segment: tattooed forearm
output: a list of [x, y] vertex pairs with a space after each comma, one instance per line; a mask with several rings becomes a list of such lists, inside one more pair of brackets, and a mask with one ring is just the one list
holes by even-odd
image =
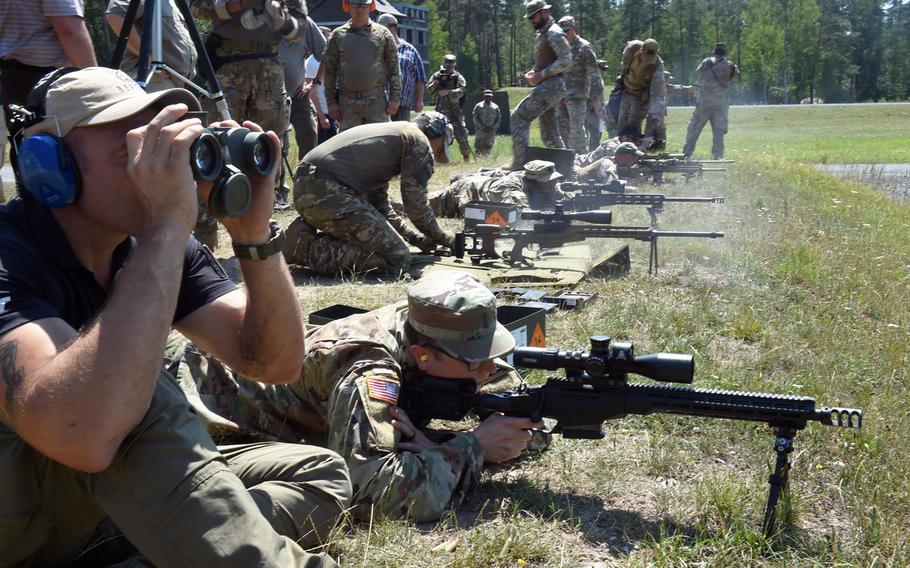
[[18, 341], [14, 340], [0, 345], [0, 375], [5, 384], [5, 398], [4, 403], [0, 408], [0, 418], [9, 425], [12, 425], [14, 415], [13, 406], [16, 396], [22, 384], [25, 377], [24, 367], [17, 367], [17, 361]]

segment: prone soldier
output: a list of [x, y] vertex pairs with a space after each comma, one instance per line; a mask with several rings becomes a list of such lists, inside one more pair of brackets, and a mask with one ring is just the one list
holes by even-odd
[[529, 95], [525, 97], [511, 113], [510, 117], [513, 153], [511, 169], [518, 171], [524, 166], [525, 152], [529, 144], [530, 124], [535, 118], [540, 117], [540, 130], [544, 146], [551, 148], [566, 148], [559, 132], [557, 110], [566, 90], [563, 74], [569, 67], [572, 61], [571, 49], [563, 31], [550, 15], [550, 5], [541, 0], [530, 0], [527, 5], [525, 17], [535, 30], [534, 57], [534, 68], [523, 76], [534, 87]]
[[[377, 7], [375, 0], [343, 0], [343, 11], [351, 13], [351, 20], [334, 30], [328, 42], [323, 60], [325, 79], [325, 92], [330, 116], [339, 123], [342, 131], [358, 125], [389, 121], [390, 117], [397, 114], [401, 96], [401, 81], [398, 57], [398, 48], [392, 34], [386, 27], [371, 21], [368, 14]], [[388, 86], [388, 103], [386, 99], [386, 86]]]
[[[443, 270], [431, 272], [407, 288], [407, 299], [364, 314], [345, 317], [308, 331], [302, 372], [297, 383], [275, 387], [251, 381], [188, 348], [180, 374], [182, 386], [197, 391], [208, 406], [202, 411], [255, 439], [324, 443], [347, 460], [354, 488], [354, 516], [369, 519], [372, 515], [409, 516], [416, 522], [436, 521], [450, 506], [457, 506], [479, 481], [483, 465], [513, 459], [525, 450], [538, 423], [493, 413], [470, 431], [435, 433], [410, 419], [397, 405], [412, 373], [419, 372], [455, 381], [472, 381], [488, 393], [506, 390], [521, 383], [517, 373], [501, 359], [514, 349], [515, 339], [496, 319], [495, 296], [474, 277], [462, 272]], [[534, 444], [547, 441], [535, 435]]]
[[475, 151], [476, 155], [485, 155], [491, 152], [501, 120], [501, 112], [499, 106], [493, 102], [493, 90], [484, 90], [483, 95], [483, 100], [477, 103], [474, 108], [472, 114], [473, 122], [476, 130], [475, 135]]
[[494, 176], [479, 174], [470, 175], [456, 179], [447, 189], [429, 195], [429, 203], [438, 217], [458, 218], [463, 217], [466, 204], [471, 201], [478, 200], [517, 205], [521, 209], [530, 208], [540, 210], [551, 210], [557, 201], [565, 197], [556, 184], [564, 176], [556, 171], [554, 162], [534, 160], [526, 163], [522, 172], [511, 172], [503, 176]]
[[646, 154], [633, 142], [621, 142], [613, 151], [613, 155], [609, 157], [602, 157], [575, 171], [575, 178], [577, 182], [599, 183], [608, 183], [614, 180], [622, 179], [629, 181], [640, 181], [644, 176], [637, 166], [638, 160]]
[[[357, 126], [337, 135], [309, 152], [300, 163], [295, 177], [294, 204], [300, 215], [290, 226], [285, 255], [289, 262], [304, 265], [319, 273], [329, 275], [375, 272], [397, 276], [409, 268], [411, 255], [406, 242], [427, 251], [438, 245], [451, 246], [454, 236], [442, 230], [427, 202], [427, 183], [433, 174], [434, 160], [448, 163], [448, 148], [453, 136], [448, 120], [440, 113], [427, 111], [418, 115], [413, 123], [400, 121]], [[401, 191], [405, 214], [417, 229], [407, 224], [393, 209], [388, 198], [388, 182], [397, 175], [401, 175]]]
[[578, 154], [584, 153], [588, 147], [588, 136], [585, 118], [591, 95], [591, 85], [601, 78], [596, 59], [590, 43], [578, 35], [574, 17], [565, 15], [557, 24], [565, 31], [572, 55], [572, 64], [564, 74], [566, 86], [566, 91], [560, 106], [559, 124], [561, 136], [566, 145]]
[[446, 54], [439, 70], [430, 77], [426, 87], [428, 93], [437, 95], [436, 110], [448, 118], [452, 127], [464, 161], [470, 161], [470, 147], [461, 104], [466, 90], [466, 81], [463, 75], [455, 70], [456, 58], [454, 54]]

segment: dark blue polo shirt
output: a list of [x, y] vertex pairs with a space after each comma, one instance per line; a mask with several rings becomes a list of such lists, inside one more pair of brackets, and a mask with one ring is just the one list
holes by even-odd
[[[0, 336], [23, 324], [45, 318], [60, 318], [77, 330], [89, 323], [103, 307], [107, 294], [89, 270], [82, 266], [50, 211], [33, 200], [16, 198], [0, 208]], [[211, 253], [190, 235], [185, 251], [183, 274], [173, 321], [177, 322], [197, 309], [236, 288]], [[114, 274], [123, 267], [136, 243], [135, 238], [129, 237], [116, 248], [111, 262]]]

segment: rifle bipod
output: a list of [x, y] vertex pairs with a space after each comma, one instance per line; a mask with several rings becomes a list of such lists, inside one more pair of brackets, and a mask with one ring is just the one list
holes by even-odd
[[788, 481], [791, 464], [788, 455], [794, 451], [793, 440], [796, 434], [796, 429], [785, 427], [774, 427], [775, 436], [774, 449], [776, 453], [776, 460], [774, 472], [770, 475], [768, 480], [770, 487], [763, 523], [763, 532], [766, 539], [773, 536], [775, 525], [777, 504], [782, 491], [788, 489]]

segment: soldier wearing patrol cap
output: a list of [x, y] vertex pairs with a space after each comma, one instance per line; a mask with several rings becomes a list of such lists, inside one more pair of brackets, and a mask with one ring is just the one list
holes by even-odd
[[566, 93], [560, 104], [559, 121], [560, 133], [566, 145], [577, 153], [587, 152], [588, 138], [585, 122], [585, 113], [589, 105], [588, 101], [591, 94], [591, 87], [600, 77], [597, 61], [590, 43], [578, 35], [574, 17], [566, 15], [557, 22], [565, 32], [572, 54], [572, 64], [564, 74], [566, 85]]
[[327, 44], [323, 62], [326, 95], [330, 117], [339, 122], [342, 131], [357, 125], [389, 121], [390, 117], [397, 114], [401, 96], [401, 82], [397, 46], [391, 32], [384, 26], [370, 20], [369, 13], [376, 8], [375, 0], [343, 0], [343, 11], [351, 13], [351, 20], [335, 29]]
[[628, 43], [623, 51], [622, 70], [618, 80], [623, 92], [617, 123], [619, 129], [630, 124], [641, 130], [643, 119], [653, 117], [657, 119], [663, 116], [666, 103], [666, 88], [663, 62], [659, 55], [659, 46], [656, 40], [649, 38], [643, 42], [639, 40], [633, 40]]
[[493, 102], [493, 91], [488, 89], [483, 91], [483, 100], [477, 103], [473, 109], [472, 116], [475, 128], [475, 154], [479, 156], [489, 154], [492, 149], [501, 120], [501, 112], [499, 106]]
[[440, 69], [431, 76], [426, 87], [428, 93], [436, 95], [437, 99], [435, 109], [447, 117], [452, 125], [455, 138], [458, 142], [464, 162], [470, 160], [470, 147], [462, 109], [462, 98], [466, 91], [466, 82], [464, 76], [455, 70], [456, 58], [454, 54], [446, 54]]
[[[284, 251], [288, 262], [303, 265], [318, 273], [328, 275], [371, 273], [399, 276], [410, 267], [411, 257], [407, 244], [429, 251], [437, 245], [451, 246], [455, 236], [442, 230], [427, 202], [427, 184], [433, 173], [434, 161], [448, 163], [448, 148], [453, 136], [447, 118], [433, 110], [418, 114], [413, 123], [398, 121], [357, 126], [349, 129], [311, 150], [300, 162], [295, 179], [294, 204], [301, 216], [289, 226], [287, 245]], [[399, 174], [405, 215], [415, 226], [410, 226], [393, 210], [388, 198], [388, 182]]]
[[712, 130], [712, 157], [717, 160], [724, 156], [724, 137], [728, 128], [729, 90], [730, 84], [740, 72], [737, 66], [726, 59], [727, 49], [725, 43], [716, 43], [712, 57], [705, 58], [695, 70], [699, 85], [699, 94], [693, 114], [688, 124], [687, 133], [683, 154], [688, 158], [693, 154], [699, 136], [706, 123], [710, 121]]
[[225, 424], [259, 438], [324, 443], [347, 460], [354, 489], [354, 517], [369, 518], [375, 515], [398, 517], [408, 515], [417, 522], [433, 521], [461, 501], [478, 482], [483, 464], [516, 458], [533, 438], [530, 429], [542, 426], [526, 418], [508, 417], [495, 412], [470, 431], [449, 432], [439, 437], [425, 430], [426, 424], [413, 421], [398, 406], [411, 372], [417, 371], [445, 379], [473, 381], [482, 391], [493, 392], [516, 387], [521, 382], [515, 371], [501, 359], [513, 350], [516, 342], [510, 332], [497, 322], [495, 297], [473, 276], [463, 272], [444, 270], [430, 272], [408, 288], [406, 299], [377, 310], [340, 319], [308, 331], [300, 381], [270, 388], [230, 373], [216, 361], [202, 359], [194, 349], [184, 350], [188, 357], [182, 365], [181, 384], [187, 389], [198, 390], [210, 413], [219, 416]]
[[538, 160], [526, 162], [522, 172], [509, 172], [504, 175], [487, 175], [480, 173], [460, 177], [451, 183], [448, 188], [429, 195], [429, 203], [438, 217], [457, 218], [463, 217], [466, 203], [477, 200], [516, 205], [520, 209], [530, 208], [534, 209], [551, 210], [557, 201], [566, 196], [558, 187], [558, 181], [564, 177], [556, 170], [553, 162]]
[[616, 179], [631, 180], [637, 180], [641, 178], [641, 173], [637, 166], [638, 160], [645, 155], [634, 142], [621, 142], [613, 151], [612, 157], [602, 157], [582, 167], [576, 169], [576, 180], [580, 182], [608, 183]]
[[513, 151], [511, 170], [520, 170], [524, 164], [525, 152], [529, 144], [530, 124], [535, 118], [540, 117], [541, 136], [545, 146], [551, 148], [566, 148], [559, 132], [557, 110], [566, 90], [563, 74], [570, 66], [572, 61], [572, 53], [564, 32], [551, 16], [549, 10], [551, 6], [542, 0], [530, 0], [526, 6], [525, 17], [535, 30], [534, 57], [534, 69], [525, 73], [524, 77], [534, 87], [529, 95], [525, 97], [511, 113], [510, 117]]

